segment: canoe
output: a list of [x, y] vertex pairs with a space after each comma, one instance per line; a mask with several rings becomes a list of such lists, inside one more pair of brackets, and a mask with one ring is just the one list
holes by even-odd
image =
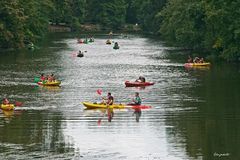
[[185, 63], [184, 66], [187, 67], [205, 67], [203, 66], [208, 67], [211, 65], [209, 62], [208, 62], [204, 63]]
[[[144, 105], [139, 105], [123, 104], [112, 104], [114, 105], [110, 105], [109, 107], [115, 109], [149, 109], [153, 107]], [[106, 109], [107, 107], [107, 105], [105, 104], [100, 104], [89, 102], [82, 102], [83, 105], [88, 109]]]
[[125, 83], [126, 87], [142, 87], [147, 86], [154, 85], [154, 82], [134, 82], [126, 81]]
[[7, 110], [8, 111], [13, 110], [15, 106], [13, 105], [15, 104], [8, 104], [4, 105], [6, 104], [1, 104], [1, 109], [3, 110]]
[[38, 82], [39, 85], [46, 86], [58, 86], [62, 83], [61, 82], [56, 80], [57, 81], [48, 82], [48, 81], [44, 83], [45, 82]]

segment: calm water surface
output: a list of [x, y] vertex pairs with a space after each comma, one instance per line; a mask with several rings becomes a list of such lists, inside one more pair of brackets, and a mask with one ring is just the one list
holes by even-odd
[[[134, 160], [181, 160], [202, 159], [206, 160], [217, 159], [227, 159], [236, 160], [240, 159], [240, 66], [227, 64], [213, 64], [211, 68], [186, 69], [182, 66], [188, 53], [176, 51], [171, 47], [165, 46], [163, 42], [155, 39], [138, 35], [129, 35], [128, 39], [116, 36], [112, 39], [120, 44], [120, 50], [112, 50], [113, 46], [105, 45], [106, 37], [96, 35], [95, 42], [90, 44], [77, 44], [75, 37], [68, 34], [53, 34], [50, 38], [41, 44], [36, 51], [9, 51], [0, 53], [0, 98], [7, 97], [12, 100], [24, 102], [23, 106], [19, 107], [13, 112], [6, 112], [0, 111], [0, 159], [51, 159], [114, 160], [118, 159], [123, 160], [127, 159]], [[139, 123], [136, 122], [131, 110], [116, 110], [114, 119], [111, 123], [107, 122], [107, 117], [103, 118], [101, 125], [97, 124], [98, 119], [103, 115], [101, 110], [85, 110], [81, 102], [86, 101], [99, 101], [100, 97], [96, 93], [96, 89], [102, 89], [104, 94], [111, 91], [117, 102], [126, 103], [130, 101], [136, 91], [140, 92], [144, 104], [153, 106], [152, 110], [144, 110]], [[33, 78], [43, 72], [47, 74], [54, 73], [62, 82], [61, 88], [55, 88], [39, 87], [33, 82]], [[129, 80], [135, 80], [139, 75], [143, 75], [150, 81], [157, 82], [154, 86], [143, 88], [125, 88], [124, 81]], [[80, 49], [86, 52], [84, 58], [76, 58], [73, 53]]]

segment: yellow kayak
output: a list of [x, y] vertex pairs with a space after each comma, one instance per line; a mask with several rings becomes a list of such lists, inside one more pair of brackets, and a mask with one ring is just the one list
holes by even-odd
[[[105, 104], [100, 104], [88, 102], [82, 102], [83, 105], [88, 109], [100, 108], [105, 109], [107, 108], [107, 105]], [[125, 107], [125, 105], [119, 104], [114, 104], [109, 106], [110, 108], [119, 109], [124, 109]]]
[[39, 85], [46, 86], [58, 86], [62, 83], [60, 81], [54, 80], [56, 81], [48, 82], [48, 81], [44, 83], [45, 82], [38, 82]]
[[6, 104], [1, 104], [1, 107], [0, 107], [2, 110], [6, 110], [9, 111], [14, 109], [15, 108], [14, 104], [8, 104], [4, 105]]
[[187, 67], [199, 67], [197, 66], [202, 67], [207, 66], [205, 67], [212, 65], [208, 62], [204, 63], [185, 63], [184, 66]]
[[[152, 108], [152, 106], [142, 105], [125, 104], [112, 104], [114, 105], [110, 105], [109, 108], [118, 109], [148, 109]], [[82, 102], [84, 106], [88, 109], [106, 109], [107, 107], [107, 105], [105, 104], [100, 104], [89, 102]]]

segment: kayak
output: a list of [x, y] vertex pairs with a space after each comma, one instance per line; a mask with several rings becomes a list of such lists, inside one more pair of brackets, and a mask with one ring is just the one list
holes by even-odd
[[125, 83], [126, 87], [140, 87], [154, 85], [154, 82], [134, 82], [126, 81]]
[[[103, 110], [105, 108], [106, 110], [107, 106], [106, 104], [100, 104], [89, 102], [82, 102], [83, 105], [88, 109], [102, 108]], [[119, 109], [123, 109], [126, 107], [124, 105], [120, 104], [115, 104], [108, 106], [111, 108]]]
[[8, 111], [13, 110], [15, 106], [13, 105], [15, 104], [8, 104], [4, 105], [6, 104], [1, 104], [1, 107], [0, 108], [3, 110], [7, 110]]
[[187, 67], [205, 67], [203, 66], [207, 67], [211, 65], [209, 62], [205, 62], [207, 63], [185, 63], [184, 66]]
[[36, 82], [40, 85], [45, 86], [58, 86], [62, 83], [60, 81], [54, 80], [56, 81], [48, 82], [49, 81], [45, 82]]
[[[151, 106], [141, 105], [124, 104], [112, 104], [114, 105], [110, 105], [109, 107], [115, 109], [148, 109], [152, 108]], [[88, 109], [106, 109], [107, 107], [107, 105], [105, 104], [100, 104], [89, 102], [82, 102], [83, 105]]]

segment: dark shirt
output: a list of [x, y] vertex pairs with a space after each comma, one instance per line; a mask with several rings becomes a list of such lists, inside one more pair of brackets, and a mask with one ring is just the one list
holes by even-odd
[[113, 96], [108, 96], [108, 99], [107, 104], [112, 105], [114, 100]]

